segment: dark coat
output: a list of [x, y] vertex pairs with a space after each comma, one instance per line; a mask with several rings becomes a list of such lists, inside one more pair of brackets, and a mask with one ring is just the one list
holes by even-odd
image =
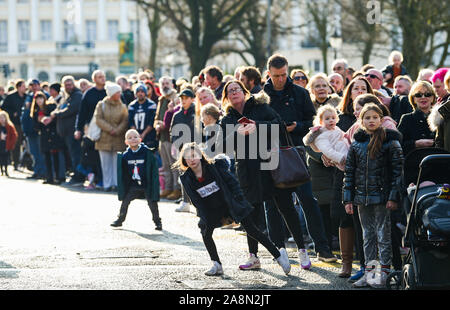
[[409, 100], [408, 96], [406, 96], [394, 95], [391, 100], [389, 107], [389, 110], [392, 118], [399, 124], [401, 117], [405, 114], [413, 112], [413, 109], [409, 101]]
[[315, 114], [315, 110], [308, 91], [305, 89], [293, 83], [291, 79], [288, 77], [284, 88], [280, 97], [274, 89], [271, 79], [268, 80], [264, 86], [264, 90], [270, 97], [270, 107], [276, 111], [280, 116], [282, 121], [287, 123], [295, 121], [297, 124], [296, 128], [290, 133], [290, 135], [295, 146], [304, 146], [302, 139], [309, 131], [309, 129], [312, 125], [313, 118]]
[[[207, 169], [212, 175], [217, 184], [222, 191], [227, 209], [223, 214], [229, 214], [236, 223], [238, 223], [249, 215], [253, 211], [253, 207], [251, 205], [245, 198], [237, 180], [233, 176], [229, 170], [229, 166], [225, 159], [218, 159], [216, 158], [213, 164], [203, 164], [203, 169]], [[207, 227], [220, 227], [222, 223], [216, 220], [215, 215], [208, 212], [211, 208], [210, 206], [206, 205], [204, 201], [197, 192], [193, 188], [193, 182], [196, 178], [193, 172], [189, 167], [180, 177], [180, 179], [186, 194], [188, 195], [192, 203], [197, 210], [197, 214], [200, 218], [199, 226], [202, 230]]]
[[423, 112], [417, 109], [415, 111], [404, 115], [401, 117], [400, 122], [397, 129], [402, 133], [403, 137], [403, 141], [402, 146], [405, 156], [412, 151], [416, 149], [415, 142], [420, 139], [435, 139], [435, 133], [431, 131], [431, 130], [427, 121], [427, 116]]
[[[394, 74], [394, 66], [392, 65], [387, 65], [382, 71], [383, 76], [384, 76], [389, 73], [392, 76], [391, 79], [390, 79], [385, 82], [389, 84], [393, 82], [394, 82], [395, 79]], [[401, 65], [401, 70], [400, 75], [408, 75], [408, 73], [405, 66]]]
[[370, 139], [370, 135], [362, 129], [358, 129], [354, 136], [355, 140], [350, 147], [346, 161], [343, 190], [343, 204], [352, 203], [355, 205], [373, 205], [384, 204], [389, 200], [397, 202], [400, 200], [401, 186], [403, 167], [403, 154], [400, 143], [401, 139], [401, 135], [398, 131], [386, 129], [386, 138], [382, 145], [381, 149], [375, 159], [369, 159], [368, 146]]
[[[269, 170], [261, 170], [261, 164], [264, 159], [259, 156], [259, 151], [256, 159], [249, 159], [250, 141], [248, 135], [245, 138], [245, 147], [246, 153], [244, 159], [240, 158], [236, 158], [236, 172], [240, 185], [245, 196], [250, 203], [260, 203], [272, 198], [273, 194], [275, 193], [275, 189], [271, 175]], [[230, 143], [225, 137], [234, 136], [234, 143], [233, 150], [237, 153], [237, 134], [234, 130], [234, 133], [227, 132], [227, 125], [238, 126], [238, 120], [243, 116], [255, 121], [257, 125], [262, 124], [268, 125], [266, 145], [270, 149], [271, 138], [270, 135], [270, 125], [279, 125], [281, 121], [280, 116], [268, 105], [269, 99], [267, 95], [262, 92], [261, 93], [247, 100], [242, 114], [232, 108], [227, 111], [225, 116], [220, 120], [220, 126], [222, 127], [223, 139], [219, 139], [218, 143], [223, 143], [223, 150], [226, 151], [226, 144]], [[284, 140], [280, 140], [280, 145], [285, 145]], [[258, 141], [258, 150], [260, 150], [259, 141], [259, 137], [255, 140]], [[281, 135], [279, 138], [282, 139]]]
[[332, 188], [333, 184], [334, 167], [324, 167], [321, 157], [322, 153], [314, 152], [310, 147], [306, 147], [307, 155], [307, 164], [311, 175], [311, 179], [312, 191], [314, 195], [317, 199], [319, 205], [325, 205], [330, 204], [333, 196], [333, 192]]
[[[194, 142], [194, 130], [195, 108], [195, 104], [193, 103], [189, 108], [186, 113], [184, 109], [182, 108], [174, 114], [171, 122], [170, 131], [170, 138], [172, 143], [174, 143], [179, 139], [183, 139], [180, 141], [189, 142]], [[190, 130], [190, 136], [184, 138], [184, 132], [181, 136], [179, 132], [172, 131], [172, 128], [179, 124], [184, 124], [188, 126]], [[180, 144], [180, 150], [183, 144]]]
[[[149, 148], [144, 145], [141, 146], [145, 148], [147, 153], [146, 155], [146, 159], [144, 164], [145, 168], [145, 178], [142, 185], [145, 189], [147, 196], [152, 201], [159, 201], [160, 197], [159, 170], [158, 166], [158, 162], [154, 153]], [[132, 177], [129, 172], [127, 164], [123, 159], [123, 153], [118, 152], [117, 157], [118, 155], [117, 164], [118, 197], [119, 201], [123, 200], [128, 192], [132, 181]]]
[[57, 127], [57, 131], [59, 135], [63, 137], [73, 135], [75, 130], [75, 124], [77, 116], [81, 106], [81, 102], [83, 94], [78, 88], [75, 88], [68, 98], [62, 102], [56, 109]]
[[[48, 152], [52, 150], [62, 150], [64, 147], [64, 142], [62, 138], [58, 135], [56, 130], [57, 126], [57, 119], [55, 119], [47, 125], [44, 125], [42, 122], [38, 121], [38, 116], [39, 108], [40, 107], [36, 106], [36, 110], [33, 116], [33, 126], [34, 130], [38, 132], [40, 139], [40, 149], [42, 153]], [[46, 104], [44, 114], [46, 116], [50, 116], [51, 112], [56, 109], [56, 104]]]
[[428, 118], [428, 122], [431, 128], [436, 134], [436, 140], [435, 138], [436, 147], [442, 148], [450, 152], [450, 97], [446, 102], [441, 105], [434, 107]]

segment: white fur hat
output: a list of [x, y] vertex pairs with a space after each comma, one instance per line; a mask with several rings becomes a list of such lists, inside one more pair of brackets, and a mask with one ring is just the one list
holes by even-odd
[[114, 95], [115, 93], [120, 92], [121, 92], [122, 89], [121, 88], [118, 84], [112, 83], [107, 83], [105, 87], [106, 89], [107, 96], [110, 97]]

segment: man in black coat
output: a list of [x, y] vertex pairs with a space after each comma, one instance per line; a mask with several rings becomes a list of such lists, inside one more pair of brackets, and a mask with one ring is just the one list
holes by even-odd
[[74, 136], [76, 118], [80, 109], [82, 97], [83, 95], [80, 89], [76, 88], [75, 83], [75, 79], [71, 76], [64, 76], [61, 83], [64, 85], [64, 90], [68, 97], [58, 105], [56, 109], [52, 112], [51, 116], [57, 119], [57, 132], [63, 139], [68, 149], [70, 156], [74, 174], [68, 184], [73, 184], [82, 182], [84, 178], [81, 174], [77, 173], [76, 167], [80, 164], [81, 156], [81, 140], [77, 140]]
[[[264, 86], [264, 90], [270, 97], [270, 105], [281, 117], [286, 124], [286, 128], [296, 146], [303, 146], [303, 138], [312, 126], [312, 122], [315, 111], [314, 107], [307, 90], [294, 84], [288, 75], [288, 64], [287, 60], [284, 56], [276, 54], [270, 57], [267, 64], [269, 75], [269, 79]], [[325, 234], [325, 230], [320, 210], [317, 203], [317, 199], [313, 195], [311, 182], [307, 182], [296, 189], [296, 193], [301, 203], [307, 222], [308, 230], [314, 242], [318, 258], [322, 261], [329, 262], [338, 260], [331, 252]], [[275, 233], [281, 231], [281, 219], [274, 210], [270, 203], [266, 203], [266, 208], [269, 230]]]
[[12, 153], [13, 160], [14, 164], [14, 168], [17, 169], [19, 164], [20, 154], [20, 148], [22, 144], [23, 136], [23, 131], [21, 127], [21, 123], [20, 119], [23, 107], [25, 103], [26, 95], [26, 84], [24, 80], [18, 80], [15, 85], [16, 91], [8, 95], [5, 99], [2, 105], [2, 109], [8, 113], [11, 121], [14, 125], [16, 129], [18, 134], [18, 138], [14, 149]]

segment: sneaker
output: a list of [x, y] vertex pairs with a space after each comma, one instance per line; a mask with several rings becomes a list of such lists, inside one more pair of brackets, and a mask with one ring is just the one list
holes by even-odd
[[216, 261], [213, 261], [213, 265], [210, 270], [206, 271], [205, 274], [205, 275], [210, 276], [218, 276], [223, 274], [223, 269], [221, 264]]
[[290, 264], [288, 255], [285, 248], [282, 248], [278, 251], [280, 252], [280, 256], [276, 259], [277, 263], [281, 266], [286, 275], [288, 275], [291, 269], [291, 265]]
[[349, 278], [348, 282], [353, 283], [357, 281], [362, 277], [363, 277], [363, 276], [365, 272], [365, 267], [361, 267], [359, 271], [354, 274], [354, 275]]
[[162, 224], [160, 223], [158, 224], [156, 224], [155, 229], [155, 230], [162, 231]]
[[110, 224], [110, 226], [115, 227], [120, 227], [122, 226], [122, 222], [118, 220], [114, 221], [114, 222]]
[[92, 190], [96, 189], [95, 185], [94, 184], [90, 184], [86, 186], [83, 188], [86, 190]]
[[362, 288], [367, 287], [369, 286], [367, 282], [367, 272], [364, 272], [363, 276], [357, 281], [351, 285], [353, 286], [351, 287], [358, 288]]
[[299, 254], [300, 264], [302, 269], [309, 270], [311, 266], [311, 262], [308, 254], [306, 250], [307, 249], [299, 249]]
[[176, 212], [190, 212], [190, 204], [186, 202], [183, 202], [179, 208], [175, 209]]
[[389, 270], [383, 268], [380, 273], [379, 275], [374, 282], [368, 284], [373, 288], [378, 289], [380, 289], [386, 288], [386, 281], [389, 274]]
[[239, 269], [244, 270], [246, 270], [259, 269], [261, 266], [259, 258], [257, 258], [254, 254], [250, 253], [250, 256], [247, 262], [246, 263], [239, 266]]
[[317, 254], [317, 258], [321, 261], [329, 263], [332, 262], [336, 262], [337, 260], [337, 259], [332, 253], [327, 251], [328, 252], [320, 252]]

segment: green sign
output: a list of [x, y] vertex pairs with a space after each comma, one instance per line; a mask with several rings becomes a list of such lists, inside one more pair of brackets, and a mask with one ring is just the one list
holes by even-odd
[[133, 33], [118, 33], [119, 49], [119, 70], [121, 74], [130, 74], [135, 72], [134, 48]]

